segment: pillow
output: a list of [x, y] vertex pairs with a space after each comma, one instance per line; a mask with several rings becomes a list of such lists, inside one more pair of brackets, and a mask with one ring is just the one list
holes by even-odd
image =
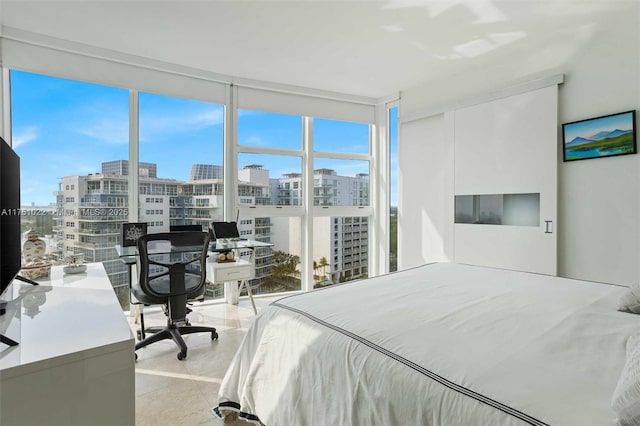
[[640, 314], [640, 285], [636, 285], [631, 287], [624, 293], [619, 302], [618, 307], [618, 311], [629, 312], [636, 314]]
[[640, 426], [640, 334], [636, 334], [628, 338], [626, 346], [626, 361], [623, 370], [613, 394], [611, 405], [613, 410], [618, 417], [618, 424], [622, 426]]

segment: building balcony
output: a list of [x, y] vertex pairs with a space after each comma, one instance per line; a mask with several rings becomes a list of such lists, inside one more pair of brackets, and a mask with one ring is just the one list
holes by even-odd
[[115, 251], [114, 244], [109, 244], [94, 242], [77, 242], [65, 241], [65, 246], [70, 247], [76, 247], [90, 250], [94, 251], [101, 250], [112, 250], [114, 253], [114, 257], [118, 255]]
[[[117, 229], [113, 230], [108, 230], [86, 229], [82, 229], [72, 228], [70, 229], [74, 231], [79, 235], [96, 235], [111, 236], [115, 236], [120, 235], [120, 230]], [[71, 228], [67, 228], [67, 232], [69, 229]]]
[[128, 221], [127, 216], [121, 216], [101, 215], [95, 216], [97, 215], [86, 214], [88, 215], [80, 215], [76, 217], [81, 221], [86, 222], [119, 222], [123, 223]]

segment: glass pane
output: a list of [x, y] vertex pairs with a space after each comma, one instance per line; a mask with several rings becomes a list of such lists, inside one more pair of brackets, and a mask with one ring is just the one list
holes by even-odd
[[267, 147], [272, 148], [300, 150], [302, 147], [302, 117], [298, 116], [274, 113], [261, 112], [248, 110], [238, 110], [238, 144], [246, 146]]
[[398, 186], [398, 107], [389, 108], [389, 143], [390, 175], [390, 218], [389, 222], [390, 226], [389, 234], [390, 234], [389, 268], [389, 272], [397, 271], [397, 226], [398, 204], [397, 200]]
[[139, 128], [140, 132], [139, 165], [139, 221], [148, 223], [148, 233], [169, 231], [172, 226], [189, 225], [200, 225], [205, 231], [212, 220], [223, 220], [223, 131], [224, 109], [221, 105], [148, 93], [139, 93]]
[[315, 118], [313, 126], [313, 143], [315, 151], [336, 152], [367, 154], [369, 153], [369, 124]]
[[529, 193], [527, 194], [503, 194], [503, 224], [507, 225], [524, 226], [540, 226], [540, 193]]
[[356, 279], [368, 277], [368, 247], [369, 221], [368, 217], [316, 217], [313, 222], [314, 228], [313, 255], [314, 287], [320, 287]]
[[455, 223], [475, 223], [474, 202], [474, 195], [461, 195], [459, 196], [455, 196]]
[[[300, 290], [301, 286], [301, 219], [297, 217], [261, 217], [257, 218], [240, 220], [239, 229], [242, 235], [249, 239], [273, 243], [273, 247], [255, 249], [255, 279], [251, 280], [250, 285], [254, 294], [261, 294]], [[246, 259], [250, 259], [251, 252], [248, 250], [241, 255]]]
[[352, 160], [317, 158], [314, 162], [314, 205], [319, 206], [368, 206], [370, 202], [369, 183], [369, 162], [361, 160]]
[[477, 195], [467, 195], [455, 196], [455, 223], [487, 224], [500, 225], [529, 226], [539, 226], [540, 222], [540, 193], [526, 193], [524, 194], [499, 194]]
[[281, 205], [298, 206], [302, 205], [303, 192], [302, 175], [302, 158], [297, 156], [291, 156], [264, 154], [239, 153], [238, 158], [239, 168], [238, 173], [238, 201], [240, 206], [259, 205]]
[[78, 256], [85, 262], [102, 262], [123, 306], [129, 305], [127, 268], [118, 257], [114, 247], [119, 241], [120, 224], [127, 220], [129, 203], [126, 177], [113, 175], [104, 165], [113, 160], [128, 159], [129, 128], [128, 91], [126, 90], [12, 70], [10, 74], [11, 90], [13, 146], [21, 159], [21, 198], [25, 211], [43, 211], [46, 215], [22, 215], [22, 232], [33, 228], [46, 244], [46, 259], [55, 264], [64, 263], [71, 256]]

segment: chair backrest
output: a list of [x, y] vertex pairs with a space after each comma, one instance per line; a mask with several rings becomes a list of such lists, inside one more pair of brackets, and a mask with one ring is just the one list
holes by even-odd
[[181, 225], [170, 225], [170, 232], [187, 231], [198, 232], [202, 232], [202, 226], [197, 224], [185, 224]]
[[188, 299], [199, 297], [204, 293], [206, 278], [206, 259], [210, 239], [207, 232], [199, 232], [185, 231], [183, 232], [171, 232], [148, 234], [139, 237], [137, 241], [139, 268], [139, 284], [143, 292], [153, 297], [160, 298], [185, 295]]

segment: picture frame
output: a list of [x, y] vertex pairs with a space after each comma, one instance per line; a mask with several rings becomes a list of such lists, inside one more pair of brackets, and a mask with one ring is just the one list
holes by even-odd
[[140, 236], [147, 234], [147, 223], [135, 223], [131, 222], [122, 224], [121, 242], [122, 247], [135, 246], [137, 245], [137, 241]]
[[637, 154], [636, 119], [636, 110], [621, 112], [563, 124], [563, 158], [564, 162], [632, 154]]

